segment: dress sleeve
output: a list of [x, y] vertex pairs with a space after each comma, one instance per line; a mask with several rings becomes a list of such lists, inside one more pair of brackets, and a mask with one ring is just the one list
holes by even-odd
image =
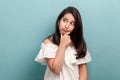
[[48, 64], [46, 63], [46, 59], [44, 58], [55, 58], [57, 49], [57, 46], [51, 43], [46, 43], [48, 44], [42, 43], [41, 46], [41, 48], [38, 54], [35, 59], [35, 61], [36, 61], [44, 65]]
[[76, 64], [81, 64], [90, 62], [92, 59], [89, 52], [87, 50], [87, 52], [86, 56], [77, 60]]

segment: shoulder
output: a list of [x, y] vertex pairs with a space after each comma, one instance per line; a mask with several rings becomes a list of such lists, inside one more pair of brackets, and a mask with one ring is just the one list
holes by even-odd
[[52, 36], [48, 38], [47, 38], [42, 42], [45, 44], [52, 43]]
[[45, 44], [52, 43], [48, 38], [44, 40], [43, 43]]
[[54, 49], [58, 48], [58, 46], [52, 42], [49, 38], [47, 38], [43, 41], [42, 45], [45, 47], [48, 47]]

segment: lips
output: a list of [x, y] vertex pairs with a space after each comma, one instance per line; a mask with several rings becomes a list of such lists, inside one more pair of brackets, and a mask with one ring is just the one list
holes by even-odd
[[68, 29], [62, 28], [60, 31], [61, 34], [66, 34], [64, 33], [70, 32]]
[[65, 29], [62, 30], [65, 32], [69, 32], [69, 30]]

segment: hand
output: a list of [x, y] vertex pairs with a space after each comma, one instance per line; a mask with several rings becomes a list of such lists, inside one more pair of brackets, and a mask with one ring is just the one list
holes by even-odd
[[70, 32], [68, 32], [63, 35], [61, 34], [60, 44], [64, 45], [66, 47], [71, 43], [70, 34], [69, 36]]

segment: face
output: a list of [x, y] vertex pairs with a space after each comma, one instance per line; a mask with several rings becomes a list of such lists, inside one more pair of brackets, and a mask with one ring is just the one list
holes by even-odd
[[75, 24], [75, 19], [71, 13], [66, 13], [61, 19], [58, 23], [60, 32], [60, 34], [64, 35], [65, 34], [69, 32], [70, 33], [74, 30]]

